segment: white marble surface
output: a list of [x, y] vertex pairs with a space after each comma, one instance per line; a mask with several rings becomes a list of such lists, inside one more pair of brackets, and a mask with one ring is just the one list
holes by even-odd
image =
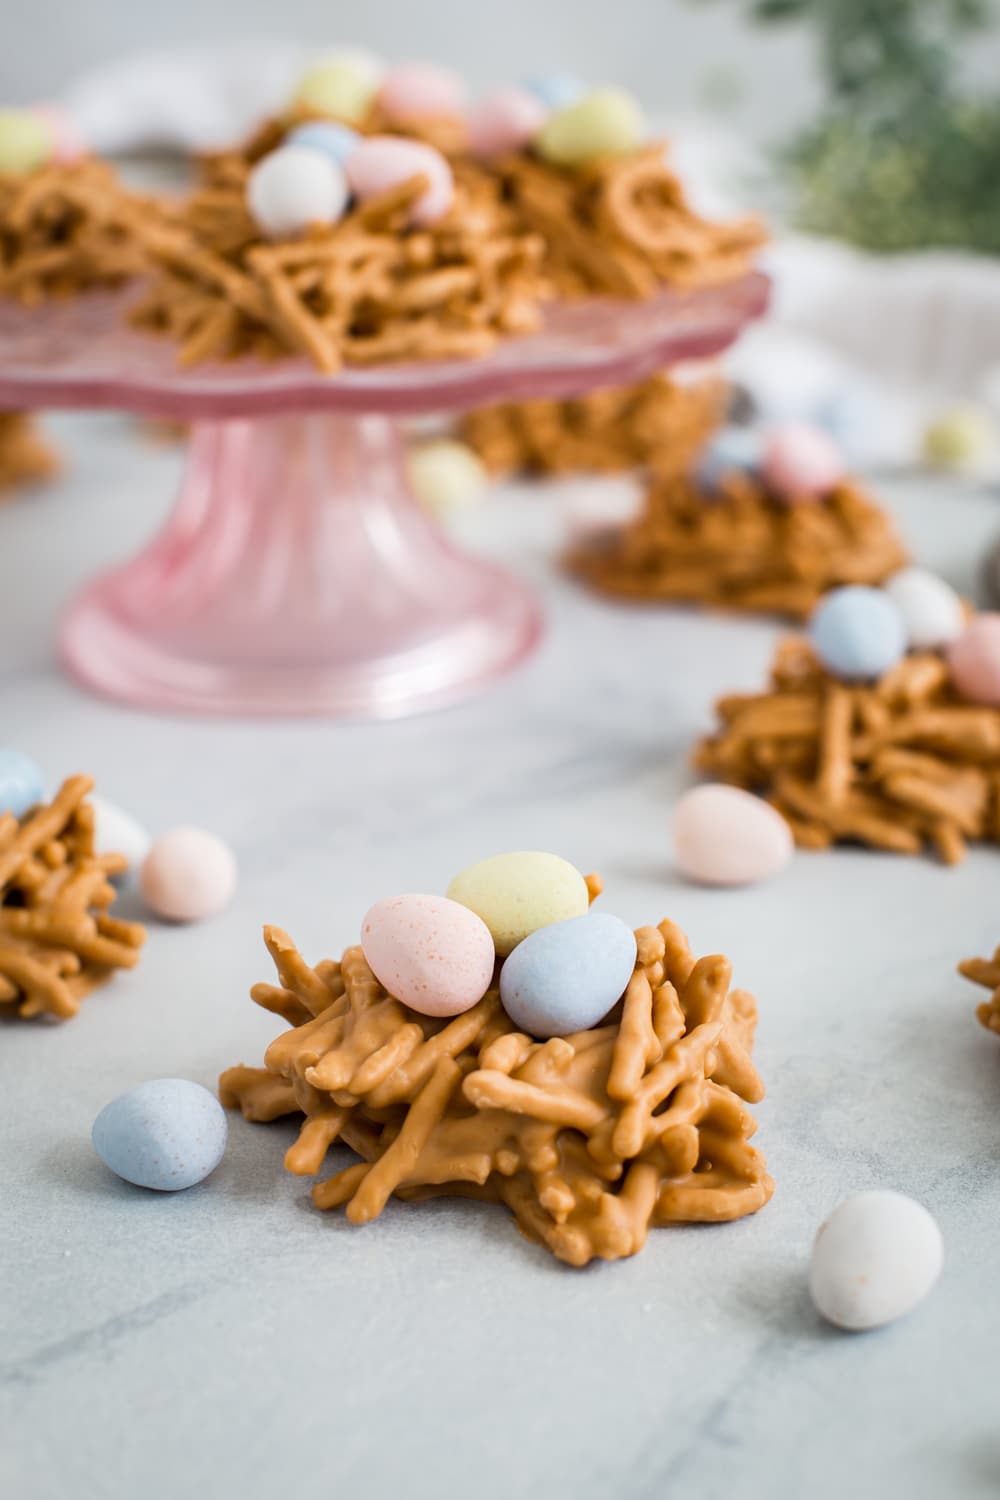
[[[670, 802], [686, 779], [685, 754], [714, 694], [759, 680], [776, 632], [765, 624], [609, 609], [553, 575], [554, 500], [513, 493], [470, 528], [538, 581], [551, 613], [548, 641], [533, 663], [488, 695], [454, 712], [386, 726], [193, 723], [132, 714], [87, 697], [62, 679], [52, 660], [53, 619], [72, 586], [150, 531], [176, 483], [177, 454], [145, 443], [119, 418], [68, 418], [55, 424], [71, 459], [64, 482], [0, 511], [0, 738], [35, 753], [52, 777], [82, 767], [97, 774], [102, 791], [157, 829], [181, 820], [207, 823], [232, 840], [243, 868], [239, 901], [223, 918], [195, 930], [153, 928], [143, 967], [92, 999], [71, 1025], [0, 1027], [0, 1493], [25, 1500], [126, 1500], [433, 1497], [715, 1500], [736, 1488], [754, 1500], [991, 1497], [1000, 1490], [1000, 1435], [994, 1379], [1000, 1331], [997, 1266], [1000, 1213], [1000, 1045], [974, 1024], [975, 992], [954, 975], [955, 961], [1000, 942], [1000, 856], [977, 851], [961, 869], [855, 852], [802, 855], [776, 883], [733, 894], [690, 889], [673, 877], [666, 834]], [[687, 926], [697, 951], [724, 950], [761, 1005], [757, 1060], [769, 1088], [759, 1134], [778, 1188], [760, 1216], [730, 1227], [659, 1230], [638, 1259], [574, 1274], [522, 1240], [501, 1210], [467, 1203], [396, 1206], [363, 1231], [310, 1209], [306, 1186], [280, 1167], [292, 1128], [232, 1122], [229, 1155], [211, 1181], [177, 1197], [140, 1193], [113, 1179], [91, 1153], [89, 1124], [106, 1099], [143, 1077], [178, 1073], [207, 1083], [235, 1060], [256, 1062], [277, 1024], [245, 998], [250, 982], [267, 974], [260, 923], [282, 922], [314, 959], [354, 941], [366, 905], [397, 888], [438, 889], [471, 858], [509, 847], [548, 847], [606, 876], [606, 906], [636, 924], [670, 914]], [[849, 1338], [821, 1327], [803, 1292], [807, 1250], [818, 1221], [848, 1191], [880, 1184], [916, 1194], [940, 1219], [946, 1242], [946, 1275], [925, 1307], [889, 1331]], [[966, 588], [1000, 516], [996, 497], [948, 482], [886, 485], [918, 553]]]

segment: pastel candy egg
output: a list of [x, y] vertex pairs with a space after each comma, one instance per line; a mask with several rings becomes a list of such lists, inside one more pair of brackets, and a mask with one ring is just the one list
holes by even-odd
[[43, 800], [44, 791], [41, 770], [29, 757], [14, 749], [0, 748], [0, 814], [9, 813], [20, 819], [34, 806]]
[[408, 459], [408, 472], [411, 485], [420, 503], [433, 514], [441, 517], [484, 500], [489, 488], [489, 476], [480, 458], [469, 446], [457, 440], [437, 439], [420, 445], [411, 452]]
[[375, 197], [419, 175], [428, 178], [429, 188], [413, 205], [410, 215], [413, 224], [425, 226], [435, 223], [449, 211], [454, 199], [454, 181], [450, 167], [439, 151], [424, 143], [391, 136], [375, 136], [363, 141], [347, 160], [346, 171], [351, 190], [361, 202]]
[[770, 434], [764, 446], [761, 467], [765, 482], [776, 496], [790, 502], [819, 499], [834, 489], [844, 476], [844, 464], [839, 450], [831, 437], [820, 428], [804, 423], [795, 423], [776, 429]]
[[498, 955], [506, 956], [531, 934], [540, 929], [587, 913], [591, 901], [584, 877], [567, 861], [556, 855], [542, 852], [511, 852], [490, 857], [466, 868], [454, 878], [448, 888], [448, 897], [476, 913], [490, 930]]
[[567, 1035], [593, 1027], [604, 1018], [621, 997], [634, 971], [637, 948], [634, 932], [620, 919], [608, 913], [590, 913], [536, 930], [514, 949], [503, 965], [500, 976], [500, 997], [509, 1017], [519, 1029], [539, 1038]]
[[699, 457], [695, 471], [695, 480], [700, 487], [708, 491], [716, 491], [727, 475], [735, 473], [752, 474], [758, 469], [761, 458], [761, 440], [758, 433], [746, 428], [733, 427], [719, 431]]
[[981, 409], [970, 406], [961, 406], [943, 412], [927, 426], [923, 436], [923, 456], [930, 466], [944, 470], [960, 471], [973, 468], [986, 456], [993, 444], [994, 434], [989, 418]]
[[906, 632], [907, 644], [910, 649], [937, 649], [955, 640], [965, 630], [965, 611], [960, 597], [944, 580], [923, 568], [907, 567], [894, 575], [884, 584], [884, 591], [900, 611]]
[[78, 126], [70, 114], [58, 105], [50, 104], [38, 104], [33, 106], [33, 111], [42, 121], [49, 134], [52, 150], [52, 159], [60, 164], [77, 160], [86, 153], [86, 143]]
[[140, 871], [140, 887], [145, 902], [156, 915], [175, 922], [191, 922], [205, 919], [222, 911], [232, 900], [237, 884], [237, 866], [233, 853], [222, 840], [207, 831], [182, 825], [162, 835], [154, 841]]
[[485, 159], [501, 156], [521, 149], [531, 142], [540, 131], [547, 117], [547, 110], [539, 98], [526, 90], [511, 87], [496, 90], [484, 98], [474, 110], [470, 123], [470, 140], [474, 153]]
[[343, 169], [327, 156], [313, 149], [295, 145], [284, 146], [264, 157], [254, 166], [247, 181], [246, 194], [249, 211], [263, 234], [275, 240], [298, 235], [314, 223], [329, 224], [339, 219], [347, 205], [349, 190]]
[[285, 144], [316, 150], [333, 160], [338, 166], [343, 167], [347, 159], [359, 144], [361, 137], [357, 132], [344, 125], [328, 120], [313, 120], [294, 128], [287, 137]]
[[544, 75], [539, 75], [526, 80], [524, 86], [526, 91], [536, 96], [547, 111], [560, 110], [579, 101], [587, 91], [583, 81], [573, 75], [553, 73]]
[[557, 111], [551, 115], [537, 138], [536, 148], [542, 157], [558, 165], [576, 166], [600, 157], [623, 155], [635, 149], [643, 140], [642, 114], [631, 96], [617, 88], [602, 88], [589, 93], [577, 102]]
[[378, 96], [378, 104], [385, 117], [395, 124], [412, 124], [422, 120], [461, 116], [465, 113], [467, 98], [464, 82], [459, 75], [448, 69], [431, 63], [410, 62], [397, 65], [386, 72]]
[[882, 590], [858, 585], [833, 589], [820, 602], [810, 619], [809, 632], [813, 646], [824, 667], [833, 675], [848, 681], [863, 681], [880, 677], [900, 660], [906, 649], [906, 631], [902, 615], [894, 602]]
[[1000, 613], [986, 612], [973, 617], [961, 634], [948, 648], [947, 660], [953, 684], [962, 697], [976, 704], [992, 707], [1000, 707]]
[[24, 109], [0, 110], [0, 174], [24, 175], [43, 165], [52, 157], [55, 144], [52, 131], [40, 113]]
[[177, 1077], [147, 1081], [114, 1099], [98, 1114], [92, 1129], [92, 1143], [99, 1158], [120, 1177], [134, 1185], [166, 1192], [184, 1190], [205, 1179], [219, 1165], [226, 1147], [228, 1130], [225, 1112], [214, 1095], [197, 1083]]
[[732, 886], [753, 883], [778, 873], [790, 862], [794, 849], [793, 835], [785, 819], [769, 804], [744, 790], [726, 785], [700, 785], [680, 798], [674, 811], [673, 828], [674, 851], [678, 867], [687, 878], [707, 885]]
[[818, 1310], [830, 1323], [851, 1332], [884, 1326], [907, 1314], [923, 1300], [939, 1277], [944, 1262], [941, 1232], [929, 1212], [913, 1199], [891, 1190], [860, 1192], [843, 1201], [823, 1223], [814, 1241], [809, 1268], [809, 1291]]
[[124, 855], [131, 870], [137, 871], [148, 855], [151, 845], [150, 835], [135, 818], [101, 796], [93, 793], [89, 799], [94, 813], [94, 839], [96, 852], [100, 855], [114, 853]]
[[364, 57], [351, 53], [331, 55], [318, 61], [302, 76], [294, 94], [294, 104], [302, 109], [333, 117], [351, 124], [362, 123], [369, 114], [378, 90], [378, 73], [372, 66], [367, 66]]
[[495, 962], [494, 945], [488, 929], [479, 917], [455, 901], [437, 895], [409, 894], [379, 901], [367, 912], [362, 925], [361, 945], [367, 962], [378, 980], [388, 992], [420, 1014], [437, 1017], [455, 1016], [468, 1010], [480, 1000], [492, 982]]

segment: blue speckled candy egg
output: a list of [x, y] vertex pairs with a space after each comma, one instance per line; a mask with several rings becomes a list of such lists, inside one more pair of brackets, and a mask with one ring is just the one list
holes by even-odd
[[716, 491], [725, 476], [732, 473], [754, 473], [759, 466], [762, 450], [761, 438], [757, 432], [746, 428], [732, 427], [721, 430], [700, 456], [695, 473], [696, 483], [705, 491]]
[[878, 678], [898, 663], [906, 651], [906, 629], [900, 609], [884, 591], [866, 586], [847, 586], [832, 590], [820, 601], [811, 618], [809, 629], [812, 644], [824, 667], [833, 675], [848, 681], [862, 681]]
[[571, 75], [554, 73], [546, 75], [542, 75], [525, 80], [523, 86], [525, 90], [537, 97], [548, 109], [555, 111], [574, 104], [580, 100], [586, 91], [586, 85], [578, 78]]
[[92, 1129], [92, 1140], [96, 1153], [109, 1168], [125, 1180], [139, 1186], [168, 1192], [186, 1189], [206, 1178], [219, 1165], [227, 1143], [227, 1119], [219, 1100], [203, 1086], [185, 1079], [165, 1078], [145, 1082], [114, 1099], [98, 1114]]
[[314, 120], [295, 127], [288, 135], [285, 143], [316, 150], [331, 158], [342, 167], [362, 138], [356, 131], [333, 121]]
[[621, 919], [606, 913], [591, 913], [542, 927], [523, 940], [505, 961], [500, 976], [500, 992], [503, 1005], [515, 1026], [538, 1039], [567, 1035], [595, 1026], [611, 1010], [623, 993], [634, 970], [637, 947], [634, 933]]
[[30, 758], [15, 749], [0, 748], [0, 813], [9, 812], [20, 819], [32, 807], [43, 800], [43, 785], [41, 771]]

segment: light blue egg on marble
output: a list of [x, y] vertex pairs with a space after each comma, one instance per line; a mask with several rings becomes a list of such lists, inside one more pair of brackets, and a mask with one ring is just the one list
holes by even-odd
[[362, 138], [357, 132], [343, 125], [331, 121], [313, 120], [296, 127], [288, 135], [285, 144], [305, 147], [319, 152], [342, 166], [354, 151]]
[[18, 750], [0, 747], [0, 814], [8, 812], [19, 818], [44, 799], [44, 791], [41, 771], [31, 759]]
[[525, 90], [537, 97], [547, 109], [555, 111], [577, 103], [586, 93], [586, 85], [579, 79], [571, 75], [555, 73], [533, 77], [524, 81], [523, 86]]
[[135, 1185], [166, 1192], [184, 1190], [205, 1179], [218, 1165], [225, 1151], [228, 1130], [225, 1112], [216, 1097], [200, 1084], [180, 1078], [165, 1078], [144, 1082], [111, 1101], [97, 1116], [92, 1129], [92, 1142], [99, 1157], [118, 1176]]
[[751, 428], [731, 427], [722, 429], [700, 455], [695, 471], [695, 478], [699, 487], [707, 491], [716, 491], [727, 474], [736, 473], [754, 474], [759, 467], [762, 453], [762, 441], [759, 433]]
[[637, 947], [634, 933], [621, 919], [606, 913], [590, 913], [542, 927], [523, 940], [505, 961], [500, 976], [500, 992], [503, 1005], [515, 1026], [538, 1039], [568, 1035], [594, 1026], [603, 1019], [621, 997], [634, 970]]
[[832, 675], [847, 681], [864, 681], [878, 678], [898, 663], [905, 653], [907, 641], [904, 619], [898, 607], [884, 591], [866, 586], [852, 585], [831, 590], [819, 603], [810, 619], [809, 633], [814, 648], [823, 665]]

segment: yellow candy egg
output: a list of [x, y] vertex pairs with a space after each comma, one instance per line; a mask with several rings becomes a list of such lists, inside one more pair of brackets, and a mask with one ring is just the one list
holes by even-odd
[[489, 476], [480, 458], [468, 445], [452, 439], [437, 439], [419, 445], [409, 453], [408, 470], [411, 485], [420, 503], [432, 514], [442, 517], [478, 503], [484, 499], [489, 487]]
[[50, 159], [54, 148], [52, 132], [41, 117], [28, 110], [0, 110], [0, 174], [23, 175], [38, 168]]
[[536, 149], [543, 158], [558, 165], [575, 166], [603, 156], [623, 155], [635, 149], [643, 140], [643, 125], [641, 113], [635, 99], [621, 90], [609, 87], [592, 91], [578, 102], [552, 113], [536, 140]]
[[476, 913], [490, 930], [498, 954], [503, 958], [533, 932], [552, 924], [585, 914], [589, 908], [589, 892], [583, 876], [570, 864], [559, 856], [542, 852], [511, 852], [490, 857], [466, 868], [452, 880], [447, 892], [448, 897]]
[[349, 124], [362, 123], [369, 114], [378, 86], [377, 77], [370, 68], [364, 68], [356, 59], [346, 56], [329, 58], [314, 65], [302, 76], [294, 96], [294, 104], [302, 109], [333, 117]]

